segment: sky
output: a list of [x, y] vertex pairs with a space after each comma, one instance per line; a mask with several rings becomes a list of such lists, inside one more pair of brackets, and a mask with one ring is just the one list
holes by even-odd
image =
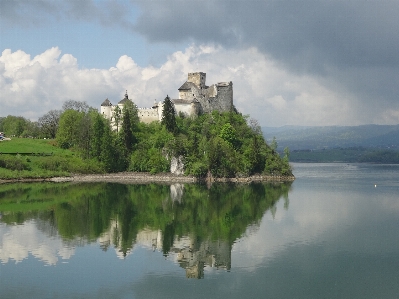
[[110, 1], [76, 0], [63, 1], [49, 0], [0, 0], [0, 116], [19, 115], [35, 121], [50, 110], [60, 109], [66, 100], [85, 101], [91, 106], [99, 109], [102, 102], [107, 98], [115, 105], [126, 93], [140, 107], [151, 107], [154, 100], [161, 101], [168, 95], [172, 98], [178, 98], [178, 88], [186, 81], [188, 72], [206, 72], [208, 85], [220, 82], [233, 81], [234, 104], [241, 113], [257, 120], [261, 125], [274, 127], [289, 125], [313, 126], [379, 124], [399, 124], [399, 17], [399, 1], [393, 0], [300, 0], [114, 0]]

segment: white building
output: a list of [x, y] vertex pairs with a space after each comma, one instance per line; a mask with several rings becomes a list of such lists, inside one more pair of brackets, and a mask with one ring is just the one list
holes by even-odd
[[[233, 111], [233, 91], [232, 82], [222, 82], [208, 86], [205, 84], [206, 78], [206, 74], [202, 72], [198, 72], [194, 73], [189, 73], [187, 81], [178, 89], [179, 99], [171, 99], [177, 114], [181, 113], [187, 116], [196, 116], [203, 113], [209, 113], [215, 110], [222, 112], [229, 111]], [[163, 109], [163, 102], [156, 102], [156, 100], [151, 108], [138, 108], [138, 115], [141, 122], [148, 123], [155, 121], [161, 121]], [[108, 119], [110, 119], [113, 129], [117, 129], [114, 112], [117, 105], [122, 112], [125, 102], [132, 100], [128, 98], [127, 90], [125, 96], [125, 97], [114, 106], [107, 98], [101, 105], [101, 114]]]

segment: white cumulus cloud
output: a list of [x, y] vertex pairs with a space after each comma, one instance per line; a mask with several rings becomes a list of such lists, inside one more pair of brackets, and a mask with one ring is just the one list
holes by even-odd
[[[54, 47], [32, 58], [29, 54], [20, 50], [13, 52], [7, 48], [0, 56], [0, 89], [1, 115], [20, 115], [34, 120], [53, 109], [60, 109], [64, 101], [69, 100], [85, 101], [90, 105], [97, 108], [107, 98], [114, 104], [123, 98], [126, 89], [132, 100], [140, 107], [150, 107], [155, 99], [162, 100], [168, 95], [173, 98], [178, 98], [178, 88], [187, 80], [187, 73], [200, 71], [207, 72], [207, 85], [225, 81], [233, 81], [234, 95], [234, 103], [239, 111], [256, 119], [264, 126], [279, 126], [287, 124], [300, 125], [316, 125], [321, 123], [325, 125], [344, 124], [350, 125], [372, 122], [366, 113], [360, 113], [356, 97], [331, 85], [324, 85], [322, 80], [312, 76], [296, 74], [287, 71], [277, 63], [254, 48], [231, 50], [212, 45], [202, 46], [191, 45], [184, 50], [172, 53], [160, 67], [151, 66], [141, 67], [130, 57], [126, 55], [121, 56], [114, 66], [108, 69], [95, 69], [81, 68], [76, 58], [71, 54], [62, 52], [58, 47]], [[398, 112], [388, 109], [373, 112], [375, 119], [394, 119]]]

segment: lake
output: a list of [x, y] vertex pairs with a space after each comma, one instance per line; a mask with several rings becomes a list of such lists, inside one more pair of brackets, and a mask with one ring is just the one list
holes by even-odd
[[293, 163], [296, 180], [288, 184], [215, 184], [211, 186], [183, 184], [165, 185], [129, 185], [110, 183], [73, 184], [69, 183], [25, 183], [0, 185], [0, 298], [363, 298], [398, 298], [399, 290], [399, 165], [345, 164], [307, 164]]

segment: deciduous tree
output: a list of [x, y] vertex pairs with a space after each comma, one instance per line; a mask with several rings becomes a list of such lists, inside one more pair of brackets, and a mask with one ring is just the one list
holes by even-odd
[[60, 117], [62, 112], [61, 110], [51, 110], [38, 119], [38, 124], [42, 134], [43, 136], [49, 138], [55, 138], [58, 130]]

